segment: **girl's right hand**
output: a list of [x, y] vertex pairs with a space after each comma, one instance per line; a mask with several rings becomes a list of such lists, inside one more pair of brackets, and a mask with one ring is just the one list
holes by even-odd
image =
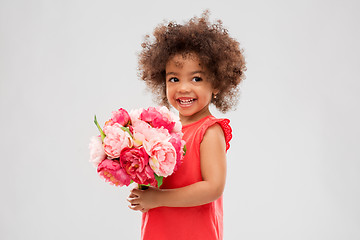
[[150, 186], [145, 190], [141, 190], [137, 188], [132, 189], [129, 197], [128, 200], [131, 204], [131, 206], [128, 206], [133, 210], [138, 210], [142, 212], [146, 212], [151, 209], [154, 208], [159, 207], [161, 206], [158, 200], [161, 199], [160, 195], [162, 191], [160, 189]]
[[140, 204], [132, 203], [133, 200], [138, 198], [137, 194], [136, 196], [131, 190], [131, 192], [128, 198], [127, 199], [128, 203], [129, 201], [131, 205], [127, 206], [132, 210], [137, 211], [142, 211], [140, 212], [144, 213], [148, 211], [148, 209], [143, 208]]

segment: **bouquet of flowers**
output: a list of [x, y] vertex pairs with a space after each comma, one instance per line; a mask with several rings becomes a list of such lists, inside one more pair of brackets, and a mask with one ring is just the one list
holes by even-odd
[[165, 107], [150, 107], [147, 109], [137, 109], [133, 110], [128, 113], [125, 109], [121, 109], [112, 112], [112, 116], [104, 125], [102, 130], [95, 117], [94, 121], [100, 132], [100, 135], [92, 137], [89, 145], [90, 151], [90, 160], [97, 169], [98, 174], [107, 181], [116, 186], [127, 186], [134, 182], [139, 184], [139, 186], [154, 186], [160, 187], [164, 178], [170, 175], [178, 168], [181, 163], [186, 151], [185, 141], [182, 139], [181, 124], [178, 118]]

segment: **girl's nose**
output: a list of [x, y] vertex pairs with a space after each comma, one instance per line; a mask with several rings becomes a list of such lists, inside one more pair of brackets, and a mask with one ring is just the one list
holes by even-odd
[[184, 82], [180, 82], [178, 90], [180, 92], [189, 92], [190, 90], [190, 84], [188, 82], [182, 81]]

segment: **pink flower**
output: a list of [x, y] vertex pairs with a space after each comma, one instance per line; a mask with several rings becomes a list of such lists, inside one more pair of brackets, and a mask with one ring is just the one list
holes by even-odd
[[157, 141], [159, 142], [155, 142], [151, 145], [144, 145], [144, 147], [148, 148], [150, 147], [150, 149], [146, 149], [150, 156], [149, 164], [150, 166], [157, 175], [160, 176], [166, 177], [173, 173], [176, 163], [177, 156], [176, 151], [174, 147], [170, 142], [166, 141]]
[[141, 121], [140, 118], [141, 113], [145, 110], [142, 108], [138, 108], [140, 109], [132, 109], [129, 114], [131, 119], [131, 123], [134, 125], [136, 122]]
[[122, 186], [126, 185], [127, 186], [130, 184], [131, 180], [129, 176], [126, 173], [121, 167], [119, 161], [115, 160], [105, 159], [99, 165], [97, 171], [100, 175], [102, 177], [107, 181], [115, 185], [116, 186]]
[[163, 128], [155, 128], [151, 127], [148, 123], [140, 120], [133, 123], [133, 127], [132, 129], [133, 131], [134, 145], [138, 147], [144, 144], [151, 141], [153, 142], [158, 141], [168, 141], [171, 137], [171, 136], [167, 130]]
[[146, 185], [149, 184], [156, 186], [156, 182], [155, 178], [154, 173], [148, 164], [149, 160], [149, 157], [144, 148], [126, 148], [121, 152], [120, 159], [120, 163], [122, 167], [135, 183], [144, 184]]
[[170, 135], [172, 136], [171, 139], [169, 141], [174, 147], [174, 148], [176, 152], [176, 165], [174, 169], [175, 172], [181, 164], [184, 154], [184, 150], [185, 142], [186, 141], [182, 140], [182, 135], [184, 134], [174, 133]]
[[112, 112], [112, 116], [111, 120], [115, 123], [119, 123], [121, 125], [125, 127], [131, 123], [130, 116], [126, 110], [122, 108], [121, 108], [116, 111], [114, 111]]
[[173, 130], [169, 133], [182, 133], [182, 126], [178, 115], [176, 115], [167, 108], [168, 107], [163, 106], [161, 107], [157, 107], [157, 110], [165, 117], [170, 121], [175, 123], [174, 126]]
[[140, 116], [140, 119], [148, 123], [153, 127], [156, 128], [160, 128], [162, 127], [168, 130], [170, 134], [172, 131], [175, 125], [175, 122], [168, 116], [167, 115], [160, 112], [155, 108], [153, 107], [149, 107], [149, 108], [143, 111]]
[[103, 130], [106, 136], [104, 139], [104, 150], [107, 155], [111, 158], [116, 159], [114, 158], [119, 158], [120, 156], [121, 151], [126, 147], [132, 147], [133, 145], [133, 141], [129, 133], [121, 129], [121, 125], [117, 123], [113, 124], [115, 125], [106, 125]]
[[90, 159], [89, 161], [93, 163], [93, 165], [97, 168], [100, 163], [106, 158], [106, 155], [103, 148], [102, 143], [101, 137], [97, 137], [93, 136], [90, 141], [89, 147], [90, 151]]

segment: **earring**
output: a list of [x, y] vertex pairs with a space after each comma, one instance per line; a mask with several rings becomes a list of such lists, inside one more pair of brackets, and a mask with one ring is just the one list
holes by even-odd
[[216, 99], [217, 97], [218, 96], [214, 94], [213, 98]]

